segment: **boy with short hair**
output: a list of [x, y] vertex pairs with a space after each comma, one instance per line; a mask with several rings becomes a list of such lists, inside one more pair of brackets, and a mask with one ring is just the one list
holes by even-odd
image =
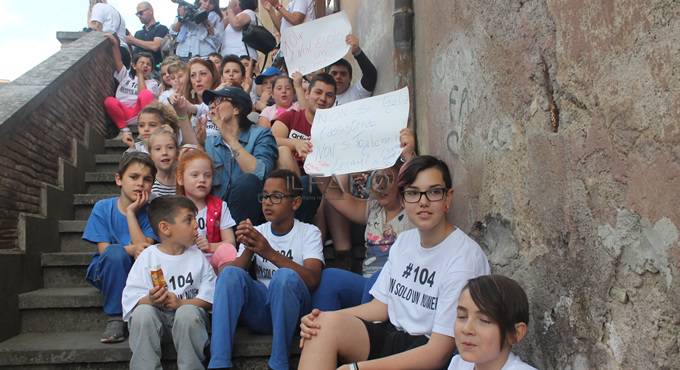
[[[300, 180], [293, 172], [286, 170], [275, 170], [266, 178], [261, 196], [262, 210], [268, 222], [255, 227], [247, 220], [240, 223], [236, 231], [237, 240], [241, 243], [237, 258], [221, 272], [217, 281], [213, 318], [210, 369], [232, 367], [232, 348], [234, 335], [239, 318], [253, 331], [263, 333], [273, 333], [272, 352], [268, 364], [271, 369], [288, 369], [289, 349], [297, 329], [300, 316], [311, 310], [311, 292], [318, 285], [322, 268], [324, 264], [320, 232], [316, 226], [296, 220], [294, 216], [302, 201]], [[246, 271], [251, 263], [255, 264], [257, 280], [253, 280]]]
[[[202, 253], [195, 245], [198, 229], [196, 218], [197, 208], [190, 199], [179, 196], [166, 196], [157, 198], [149, 205], [149, 217], [153, 228], [160, 239], [160, 243], [148, 247], [138, 257], [129, 273], [122, 297], [123, 317], [129, 324], [130, 332], [130, 347], [133, 353], [130, 363], [130, 369], [161, 369], [161, 339], [171, 334], [177, 354], [178, 369], [202, 369], [208, 340], [208, 311], [212, 307], [215, 279], [215, 275], [212, 268]], [[159, 268], [162, 272], [162, 279], [156, 275], [153, 279], [151, 274], [158, 274]]]
[[126, 326], [122, 319], [121, 298], [126, 279], [135, 258], [149, 245], [154, 242], [155, 236], [149, 222], [146, 207], [156, 170], [153, 162], [147, 153], [132, 152], [122, 155], [115, 178], [116, 184], [121, 187], [120, 196], [101, 200], [96, 203], [88, 219], [82, 238], [97, 245], [97, 252], [87, 269], [86, 280], [103, 292], [104, 300], [103, 310], [109, 318], [104, 332], [100, 340], [103, 343], [116, 343], [126, 339]]

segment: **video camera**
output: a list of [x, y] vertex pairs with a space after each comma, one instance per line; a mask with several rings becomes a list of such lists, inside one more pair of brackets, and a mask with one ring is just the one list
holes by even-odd
[[171, 0], [172, 2], [177, 4], [180, 6], [185, 8], [185, 16], [178, 16], [179, 22], [192, 21], [197, 24], [203, 23], [207, 18], [209, 12], [199, 8], [195, 5], [183, 0]]

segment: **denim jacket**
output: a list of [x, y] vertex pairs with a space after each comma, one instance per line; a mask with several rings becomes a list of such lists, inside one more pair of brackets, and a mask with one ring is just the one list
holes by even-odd
[[[234, 158], [231, 151], [224, 141], [221, 136], [207, 136], [205, 146], [206, 151], [214, 161], [215, 171], [212, 183], [212, 193], [220, 198], [224, 199], [229, 192], [231, 187], [244, 173]], [[248, 131], [242, 132], [239, 137], [239, 141], [246, 151], [256, 158], [256, 166], [255, 170], [252, 174], [263, 180], [270, 171], [274, 168], [278, 155], [278, 147], [270, 129], [252, 125]]]

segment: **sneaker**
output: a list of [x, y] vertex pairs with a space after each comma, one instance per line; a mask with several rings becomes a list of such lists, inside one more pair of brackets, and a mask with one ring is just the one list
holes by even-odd
[[128, 335], [127, 326], [121, 317], [112, 317], [107, 320], [107, 323], [105, 329], [100, 340], [101, 343], [118, 343], [124, 341]]

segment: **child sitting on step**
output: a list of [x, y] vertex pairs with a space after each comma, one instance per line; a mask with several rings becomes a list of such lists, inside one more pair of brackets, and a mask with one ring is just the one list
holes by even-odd
[[152, 199], [159, 196], [176, 195], [176, 167], [179, 151], [177, 139], [175, 132], [168, 125], [164, 125], [154, 130], [147, 140], [148, 150], [157, 170], [156, 177], [151, 189]]
[[154, 199], [149, 206], [149, 217], [154, 230], [160, 238], [160, 243], [148, 247], [140, 254], [129, 273], [122, 298], [123, 308], [123, 318], [129, 323], [131, 356], [130, 369], [161, 369], [161, 342], [163, 337], [171, 335], [177, 354], [178, 369], [202, 369], [208, 342], [208, 315], [213, 299], [215, 274], [200, 250], [195, 246], [198, 230], [196, 219], [196, 207], [191, 200], [180, 196], [167, 196]]
[[86, 277], [87, 281], [102, 291], [104, 298], [103, 310], [109, 318], [104, 332], [101, 338], [101, 343], [116, 343], [126, 339], [126, 328], [122, 318], [121, 298], [126, 279], [134, 260], [146, 247], [154, 242], [155, 236], [148, 219], [146, 207], [156, 170], [148, 154], [139, 152], [124, 153], [119, 164], [115, 179], [117, 185], [121, 187], [120, 196], [101, 200], [96, 203], [88, 220], [82, 238], [97, 245], [97, 251], [88, 267]]
[[220, 198], [211, 194], [213, 176], [214, 172], [212, 159], [203, 150], [193, 149], [183, 153], [179, 162], [176, 173], [176, 178], [178, 186], [177, 194], [186, 196], [193, 201], [197, 208], [198, 236], [196, 240], [196, 244], [200, 250], [204, 252], [216, 271], [226, 263], [236, 259], [235, 238], [232, 228], [236, 224], [230, 213], [227, 203]]
[[459, 354], [454, 357], [449, 366], [448, 370], [472, 370], [476, 369], [499, 370], [536, 370], [511, 352], [512, 345], [520, 342], [526, 336], [529, 319], [529, 306], [527, 297], [524, 291], [516, 281], [501, 275], [486, 275], [469, 280], [458, 299], [457, 314], [454, 331], [456, 346]]

